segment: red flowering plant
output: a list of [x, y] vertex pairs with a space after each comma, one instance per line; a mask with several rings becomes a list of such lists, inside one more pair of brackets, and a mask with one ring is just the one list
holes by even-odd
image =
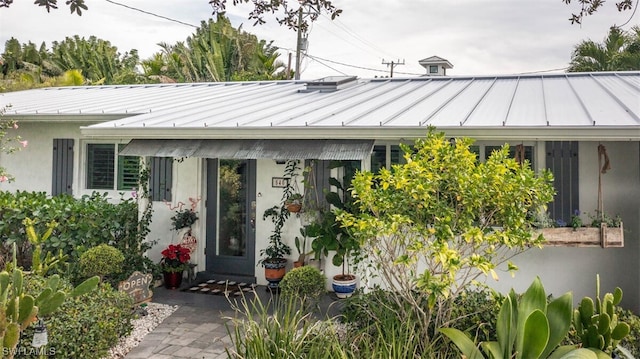
[[176, 245], [171, 244], [165, 249], [161, 252], [162, 256], [160, 263], [161, 267], [164, 272], [181, 272], [187, 269], [190, 258], [190, 250], [180, 244]]

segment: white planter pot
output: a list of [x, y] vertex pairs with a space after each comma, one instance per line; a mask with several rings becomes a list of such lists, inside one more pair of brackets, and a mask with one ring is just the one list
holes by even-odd
[[[357, 277], [354, 275], [349, 275], [342, 276], [344, 275], [337, 275], [333, 277], [332, 286], [335, 293], [338, 298], [345, 298], [350, 297], [355, 290], [357, 286]], [[346, 278], [340, 278], [342, 277], [348, 277]]]

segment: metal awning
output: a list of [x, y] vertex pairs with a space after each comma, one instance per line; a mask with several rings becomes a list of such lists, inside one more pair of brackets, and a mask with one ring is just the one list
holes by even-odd
[[334, 140], [330, 139], [316, 140], [226, 140], [212, 139], [188, 140], [154, 139], [132, 139], [118, 155], [164, 157], [193, 157], [231, 159], [271, 159], [278, 160], [301, 159], [336, 160], [363, 160], [372, 152], [374, 140]]

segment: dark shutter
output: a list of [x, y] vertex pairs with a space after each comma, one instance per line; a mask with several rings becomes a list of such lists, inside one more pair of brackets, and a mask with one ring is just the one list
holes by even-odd
[[52, 186], [52, 195], [67, 194], [72, 195], [73, 175], [74, 145], [74, 139], [53, 139]]
[[164, 200], [168, 201], [172, 201], [172, 194], [171, 190], [172, 186], [172, 171], [173, 157], [150, 157], [150, 190], [152, 201], [160, 201]]
[[578, 155], [578, 142], [560, 141], [546, 142], [546, 166], [554, 174], [554, 186], [556, 193], [554, 201], [550, 204], [549, 213], [553, 220], [562, 220], [567, 223], [570, 223], [571, 217], [575, 210], [580, 210], [579, 203]]

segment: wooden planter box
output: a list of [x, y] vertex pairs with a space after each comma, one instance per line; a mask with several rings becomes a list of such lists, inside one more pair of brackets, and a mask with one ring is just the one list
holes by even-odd
[[546, 228], [538, 230], [537, 233], [541, 233], [545, 239], [545, 245], [550, 246], [583, 247], [600, 247], [604, 248], [611, 247], [624, 247], [623, 226], [621, 222], [620, 227], [608, 227], [604, 224], [600, 227], [583, 227], [575, 229], [570, 227], [558, 228]]

